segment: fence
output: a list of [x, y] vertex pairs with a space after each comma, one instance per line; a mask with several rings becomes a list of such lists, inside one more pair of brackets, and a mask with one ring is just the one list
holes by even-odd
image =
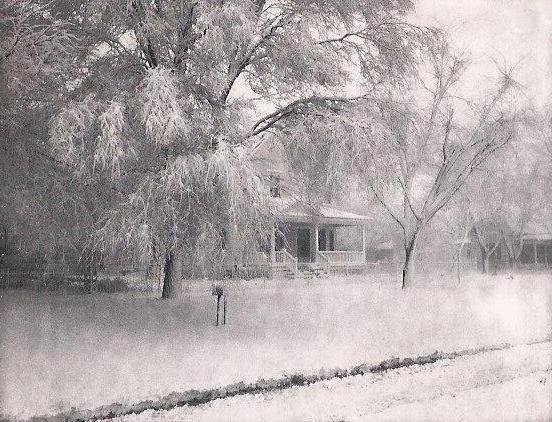
[[[130, 290], [156, 292], [162, 288], [163, 277], [162, 270], [153, 273], [122, 271], [110, 274], [103, 273], [91, 280], [84, 275], [27, 269], [0, 269], [0, 288], [21, 288], [41, 290], [59, 290], [81, 292], [87, 291], [86, 283], [90, 282], [91, 291], [114, 292], [124, 292]], [[475, 263], [461, 263], [459, 268], [457, 261], [416, 261], [412, 270], [412, 279], [415, 284], [453, 286], [467, 281], [479, 279], [483, 276]], [[362, 283], [368, 282], [400, 285], [402, 278], [403, 263], [395, 261], [383, 261], [364, 264], [353, 268], [341, 267], [333, 267], [329, 277], [310, 280], [309, 283], [332, 283], [339, 282]], [[225, 278], [256, 287], [259, 283], [276, 288], [302, 284], [298, 278], [283, 283], [283, 279], [269, 279], [269, 263], [265, 261], [264, 266], [241, 267], [233, 274], [221, 274], [219, 278]], [[550, 268], [525, 266], [515, 269], [498, 267], [491, 270], [488, 276], [509, 274], [518, 273], [552, 272]], [[288, 256], [281, 258], [287, 262]], [[189, 281], [193, 284], [193, 278]]]

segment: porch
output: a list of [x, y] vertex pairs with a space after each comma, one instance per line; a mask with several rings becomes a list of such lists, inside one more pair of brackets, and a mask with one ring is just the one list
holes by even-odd
[[293, 208], [289, 208], [279, 215], [273, 226], [270, 237], [269, 261], [273, 274], [283, 270], [293, 274], [301, 271], [328, 272], [334, 270], [347, 270], [364, 267], [366, 260], [366, 223], [370, 221], [368, 217], [327, 207], [311, 208], [304, 204], [297, 205]]
[[530, 268], [548, 268], [552, 267], [552, 235], [544, 236], [527, 235], [525, 237], [520, 256], [520, 264], [525, 267]]

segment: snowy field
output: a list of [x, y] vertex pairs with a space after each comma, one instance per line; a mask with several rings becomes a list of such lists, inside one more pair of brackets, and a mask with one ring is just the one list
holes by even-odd
[[210, 284], [194, 283], [184, 300], [165, 301], [137, 294], [116, 295], [96, 294], [87, 296], [42, 294], [5, 290], [0, 292], [0, 380], [0, 414], [21, 418], [58, 412], [72, 408], [84, 409], [117, 402], [132, 404], [142, 400], [156, 398], [172, 392], [221, 386], [239, 381], [250, 382], [263, 378], [276, 378], [285, 373], [313, 372], [323, 368], [350, 367], [360, 363], [375, 363], [393, 356], [416, 356], [439, 350], [450, 351], [508, 342], [515, 344], [551, 337], [552, 280], [549, 274], [508, 277], [498, 276], [464, 280], [460, 286], [446, 280], [402, 290], [395, 284], [375, 282], [369, 277], [285, 282], [270, 281], [233, 283], [228, 286], [228, 325], [214, 327], [214, 299], [210, 293]]
[[130, 415], [115, 419], [114, 422], [142, 422], [159, 419], [165, 422], [210, 422], [214, 421], [235, 422], [265, 422], [396, 421], [490, 421], [525, 421], [529, 420], [546, 421], [552, 419], [552, 343], [547, 343], [490, 352], [448, 360], [439, 361], [433, 364], [396, 369], [384, 373], [359, 375], [342, 379], [334, 379], [306, 386], [295, 386], [286, 390], [216, 400], [210, 403], [194, 407], [183, 406], [167, 411], [146, 411], [138, 415]]

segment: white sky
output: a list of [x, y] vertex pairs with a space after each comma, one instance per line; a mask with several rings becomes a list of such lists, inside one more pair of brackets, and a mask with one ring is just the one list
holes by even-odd
[[489, 82], [488, 77], [493, 75], [495, 66], [492, 62], [493, 57], [499, 64], [510, 67], [519, 62], [519, 67], [515, 75], [516, 80], [527, 88], [527, 95], [532, 98], [539, 107], [545, 102], [551, 100], [552, 76], [552, 0], [418, 0], [416, 7], [416, 20], [424, 24], [442, 27], [449, 32], [451, 41], [454, 46], [468, 53], [472, 62], [473, 89], [477, 90], [479, 86]]
[[[546, 103], [552, 104], [552, 0], [416, 0], [416, 10], [411, 19], [416, 24], [440, 27], [448, 32], [451, 45], [469, 57], [471, 63], [461, 86], [463, 97], [478, 97], [497, 81], [499, 73], [493, 59], [502, 67], [506, 69], [517, 66], [513, 77], [526, 88], [524, 95], [538, 107], [542, 107]], [[247, 87], [244, 81], [239, 79], [232, 92], [233, 96], [253, 98], [257, 97]], [[256, 113], [264, 114], [274, 110], [274, 106], [263, 100], [257, 104]]]

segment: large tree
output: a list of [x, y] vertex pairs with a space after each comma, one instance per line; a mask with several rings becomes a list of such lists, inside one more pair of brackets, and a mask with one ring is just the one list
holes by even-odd
[[411, 284], [414, 257], [420, 233], [429, 223], [458, 193], [490, 157], [514, 139], [520, 116], [513, 105], [511, 93], [517, 86], [509, 73], [504, 72], [494, 88], [483, 97], [474, 101], [460, 104], [456, 99], [459, 93], [455, 88], [463, 77], [467, 64], [465, 60], [450, 53], [446, 44], [429, 52], [429, 78], [419, 78], [420, 91], [413, 91], [419, 96], [414, 105], [397, 103], [383, 108], [384, 127], [383, 132], [388, 144], [368, 144], [365, 157], [368, 170], [365, 174], [367, 186], [402, 229], [405, 258], [402, 275], [402, 287]]
[[[403, 18], [414, 7], [411, 1], [354, 0], [298, 1], [130, 0], [124, 3], [102, 0], [54, 2], [54, 12], [66, 17], [68, 25], [79, 28], [79, 73], [68, 85], [64, 98], [67, 102], [52, 120], [50, 132], [53, 156], [73, 169], [80, 178], [107, 178], [111, 183], [115, 205], [111, 207], [97, 233], [96, 239], [126, 246], [137, 246], [147, 255], [163, 256], [165, 264], [163, 298], [177, 295], [181, 255], [200, 251], [199, 261], [222, 244], [228, 232], [239, 232], [244, 245], [255, 245], [245, 240], [263, 237], [264, 190], [258, 178], [247, 165], [248, 148], [264, 131], [281, 129], [286, 115], [314, 106], [330, 107], [344, 97], [343, 88], [361, 74], [365, 90], [400, 83], [405, 73], [413, 70], [417, 51], [431, 32], [409, 25]], [[274, 110], [261, 117], [260, 112], [267, 109]]]

